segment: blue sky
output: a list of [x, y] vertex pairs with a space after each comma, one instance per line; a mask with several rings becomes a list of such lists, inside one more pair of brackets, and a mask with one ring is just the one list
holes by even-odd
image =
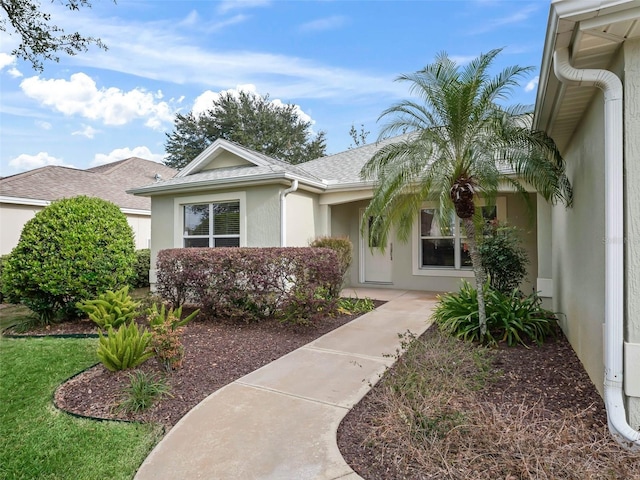
[[9, 54], [19, 39], [0, 33], [0, 177], [47, 165], [62, 165], [85, 168], [133, 156], [162, 161], [167, 132], [172, 132], [175, 114], [201, 110], [219, 91], [243, 89], [270, 95], [271, 99], [298, 105], [302, 115], [312, 121], [314, 131], [326, 131], [328, 154], [348, 149], [352, 141], [348, 134], [352, 123], [371, 132], [367, 141], [375, 141], [381, 125], [377, 118], [384, 109], [400, 99], [409, 97], [406, 85], [393, 81], [399, 74], [414, 72], [432, 61], [437, 53], [445, 51], [462, 64], [490, 49], [505, 47], [495, 64], [497, 70], [510, 65], [535, 66], [534, 72], [513, 93], [513, 103], [534, 104], [549, 6], [549, 0], [348, 1], [344, 0], [224, 0], [220, 1], [152, 0], [94, 0], [92, 8], [70, 13], [56, 3], [42, 0], [43, 7], [51, 11], [54, 22], [67, 30], [101, 38], [110, 48], [106, 52], [94, 47], [74, 57], [62, 55], [59, 63], [48, 62], [41, 74]]

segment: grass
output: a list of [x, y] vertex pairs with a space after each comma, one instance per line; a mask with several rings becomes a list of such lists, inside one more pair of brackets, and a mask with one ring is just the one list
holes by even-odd
[[68, 377], [95, 363], [97, 343], [96, 339], [63, 339], [43, 338], [9, 339], [0, 337], [0, 478], [9, 480], [18, 479], [130, 479], [162, 433], [157, 426], [79, 419], [57, 410], [51, 402], [55, 388]]
[[559, 412], [546, 409], [540, 404], [501, 404], [482, 401], [480, 393], [502, 372], [492, 373], [491, 365], [492, 351], [433, 330], [411, 343], [406, 353], [383, 378], [373, 400], [376, 411], [362, 421], [372, 426], [363, 445], [376, 448], [375, 457], [391, 474], [387, 478], [506, 479], [606, 479], [640, 478], [640, 463], [636, 454], [623, 450], [608, 434], [605, 426], [593, 426], [586, 412], [564, 410]]

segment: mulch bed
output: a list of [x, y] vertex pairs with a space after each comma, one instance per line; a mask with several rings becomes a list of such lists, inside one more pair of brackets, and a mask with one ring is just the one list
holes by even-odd
[[[216, 390], [325, 334], [357, 317], [359, 315], [337, 315], [309, 325], [288, 325], [272, 320], [249, 324], [197, 318], [186, 326], [182, 339], [185, 351], [185, 356], [182, 368], [167, 374], [155, 359], [148, 360], [138, 369], [166, 377], [172, 396], [167, 396], [144, 412], [133, 414], [115, 410], [121, 400], [123, 388], [129, 385], [129, 371], [110, 372], [100, 363], [74, 377], [59, 387], [55, 394], [55, 402], [58, 407], [73, 414], [97, 418], [160, 423], [168, 429], [197, 404]], [[92, 321], [82, 320], [54, 325], [29, 331], [26, 335], [75, 335], [98, 334]], [[373, 302], [378, 306], [385, 302]]]
[[[552, 415], [563, 411], [584, 412], [586, 421], [597, 430], [601, 430], [607, 423], [606, 412], [603, 401], [563, 333], [558, 331], [557, 337], [549, 339], [542, 345], [529, 348], [522, 346], [508, 347], [502, 344], [497, 348], [492, 367], [496, 373], [487, 387], [480, 391], [478, 400], [496, 405], [544, 405], [545, 411]], [[368, 419], [378, 418], [385, 405], [377, 400], [379, 387], [374, 387], [361, 402], [347, 414], [338, 431], [338, 445], [346, 461], [362, 478], [394, 480], [406, 479], [406, 473], [390, 470], [381, 460], [384, 456], [379, 446], [368, 440], [374, 427]], [[424, 334], [430, 334], [431, 329]]]

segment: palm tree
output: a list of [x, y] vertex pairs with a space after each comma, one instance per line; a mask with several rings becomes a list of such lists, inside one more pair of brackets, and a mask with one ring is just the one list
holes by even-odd
[[400, 76], [397, 81], [410, 83], [410, 92], [420, 100], [402, 100], [384, 111], [379, 118], [393, 117], [379, 135], [383, 139], [391, 134], [406, 133], [399, 140], [383, 147], [366, 163], [361, 172], [364, 179], [375, 180], [375, 191], [363, 218], [374, 218], [371, 228], [384, 246], [392, 224], [396, 227], [400, 240], [408, 240], [416, 216], [426, 201], [434, 202], [444, 223], [454, 213], [460, 218], [464, 229], [477, 287], [481, 336], [486, 335], [486, 318], [483, 288], [487, 278], [478, 249], [478, 242], [481, 238], [481, 212], [475, 208], [475, 200], [482, 196], [488, 203], [494, 199], [500, 186], [506, 184], [525, 196], [527, 201], [525, 182], [536, 188], [546, 200], [572, 205], [572, 188], [565, 174], [564, 163], [553, 140], [543, 132], [531, 130], [532, 109], [521, 104], [505, 108], [497, 103], [508, 99], [519, 78], [530, 72], [531, 67], [514, 66], [506, 68], [494, 77], [489, 77], [488, 70], [501, 49], [497, 49], [481, 55], [466, 66], [459, 66], [444, 53], [437, 55], [435, 62], [414, 73]]

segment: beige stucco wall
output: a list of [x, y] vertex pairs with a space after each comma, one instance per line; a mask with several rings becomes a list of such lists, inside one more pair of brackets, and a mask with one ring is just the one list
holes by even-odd
[[604, 138], [603, 95], [598, 91], [567, 148], [562, 153], [567, 163], [567, 173], [574, 189], [574, 206], [568, 209], [561, 205], [552, 207], [552, 224], [553, 236], [552, 271], [554, 287], [553, 302], [555, 310], [562, 313], [561, 326], [593, 382], [601, 393], [604, 373], [602, 327], [604, 320], [605, 297], [604, 258], [605, 247], [604, 242]]
[[[401, 242], [396, 235], [392, 234], [390, 240], [393, 244], [392, 285], [386, 286], [393, 288], [410, 289], [434, 291], [453, 291], [459, 288], [461, 275], [448, 271], [442, 275], [415, 275], [413, 265], [415, 259], [413, 249], [417, 247], [412, 239], [407, 242]], [[534, 194], [530, 195], [532, 207], [531, 211], [527, 210], [526, 202], [516, 195], [512, 194], [503, 194], [506, 200], [507, 220], [510, 225], [519, 227], [522, 231], [523, 244], [530, 258], [530, 264], [528, 276], [522, 285], [522, 289], [527, 292], [532, 291], [537, 275], [537, 257], [535, 215], [536, 202]], [[354, 254], [349, 276], [350, 286], [361, 286], [360, 280], [361, 261], [359, 253], [361, 246], [359, 227], [361, 211], [367, 204], [367, 200], [331, 206], [331, 235], [336, 236], [346, 236], [350, 238], [354, 247]], [[469, 270], [465, 270], [462, 274], [466, 280], [473, 282], [473, 273]]]
[[[26, 223], [45, 207], [40, 206], [0, 203], [0, 255], [5, 255], [10, 253], [12, 249], [16, 246], [20, 237], [22, 229]], [[150, 228], [151, 223], [148, 215], [125, 214], [129, 224], [133, 230], [136, 249], [149, 248], [149, 242], [151, 233]]]
[[[625, 234], [626, 296], [627, 301], [626, 318], [626, 341], [635, 345], [634, 349], [637, 355], [640, 345], [640, 298], [640, 187], [640, 119], [640, 40], [627, 41], [624, 45], [625, 69], [624, 73], [625, 116], [625, 216], [626, 230]], [[636, 429], [640, 429], [640, 399], [636, 397], [630, 397], [628, 401], [629, 415], [629, 424]], [[640, 383], [640, 370], [636, 362], [632, 361], [627, 366], [625, 373], [625, 378], [628, 382], [633, 374], [635, 384]], [[629, 347], [625, 353], [629, 354]]]
[[319, 195], [299, 190], [286, 195], [286, 246], [297, 247], [308, 246], [310, 241], [318, 236], [327, 234], [326, 229], [322, 225], [327, 223], [324, 218], [327, 208], [319, 205], [318, 196]]
[[280, 187], [276, 185], [267, 185], [240, 190], [234, 189], [200, 192], [171, 196], [152, 196], [151, 237], [151, 268], [150, 277], [151, 283], [155, 283], [155, 262], [158, 252], [163, 249], [182, 247], [182, 240], [181, 209], [183, 204], [240, 199], [241, 203], [241, 228], [241, 245], [252, 247], [271, 247], [280, 245], [280, 210], [279, 197]]
[[10, 253], [13, 248], [17, 245], [22, 229], [26, 222], [33, 218], [38, 211], [42, 210], [43, 207], [24, 205], [20, 205], [0, 203], [0, 255], [5, 255]]

